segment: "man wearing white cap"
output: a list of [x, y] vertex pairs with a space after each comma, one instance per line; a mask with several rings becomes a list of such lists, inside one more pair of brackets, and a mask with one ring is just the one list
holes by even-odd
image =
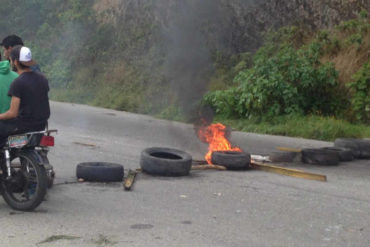
[[29, 48], [22, 46], [15, 46], [10, 53], [10, 59], [12, 67], [16, 69], [19, 77], [14, 80], [10, 87], [8, 94], [11, 98], [11, 102], [10, 109], [6, 112], [0, 115], [0, 138], [3, 138], [15, 133], [20, 133], [30, 131], [36, 131], [43, 130], [45, 127], [50, 114], [50, 109], [48, 95], [49, 88], [47, 79], [40, 73], [34, 72], [30, 67], [35, 63], [32, 59], [32, 54]]

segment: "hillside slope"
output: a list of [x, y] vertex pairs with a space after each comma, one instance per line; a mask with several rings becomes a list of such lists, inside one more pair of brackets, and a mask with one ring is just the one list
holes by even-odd
[[[265, 0], [261, 1], [243, 0], [156, 0], [95, 0], [92, 5], [89, 0], [56, 0], [52, 1], [38, 0], [31, 1], [23, 0], [3, 0], [0, 9], [0, 35], [3, 37], [11, 33], [19, 34], [34, 51], [34, 55], [51, 82], [53, 99], [97, 105], [122, 110], [163, 115], [174, 118], [179, 117], [184, 113], [190, 114], [209, 87], [210, 78], [214, 73], [215, 53], [227, 57], [247, 52], [254, 52], [263, 42], [263, 33], [271, 29], [294, 24], [306, 26], [310, 30], [329, 28], [343, 20], [354, 18], [361, 9], [370, 9], [370, 2], [365, 0], [329, 0], [325, 1], [307, 0]], [[347, 59], [337, 58], [336, 66], [345, 68], [349, 67], [341, 63]]]

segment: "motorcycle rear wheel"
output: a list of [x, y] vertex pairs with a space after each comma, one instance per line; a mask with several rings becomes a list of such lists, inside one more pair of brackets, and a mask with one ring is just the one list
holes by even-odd
[[2, 196], [9, 206], [16, 210], [23, 211], [32, 211], [42, 203], [47, 191], [47, 175], [44, 167], [39, 165], [31, 153], [24, 153], [20, 152], [17, 156], [13, 158], [11, 162], [12, 172], [12, 178], [10, 181], [2, 180], [1, 182]]

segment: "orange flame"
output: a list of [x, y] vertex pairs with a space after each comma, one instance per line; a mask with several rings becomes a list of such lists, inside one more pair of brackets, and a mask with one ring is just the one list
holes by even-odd
[[226, 132], [226, 126], [225, 126], [220, 123], [216, 123], [218, 124], [212, 124], [208, 126], [198, 128], [198, 136], [201, 140], [206, 142], [209, 144], [208, 151], [208, 152], [205, 156], [205, 158], [208, 164], [212, 164], [211, 162], [212, 152], [217, 151], [237, 151], [241, 152], [241, 149], [237, 147], [232, 147], [230, 143], [225, 136]]

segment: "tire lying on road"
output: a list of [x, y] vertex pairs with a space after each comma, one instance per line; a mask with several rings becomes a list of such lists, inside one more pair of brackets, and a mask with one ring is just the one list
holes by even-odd
[[251, 157], [249, 153], [244, 152], [228, 151], [216, 151], [212, 153], [212, 155], [211, 160], [212, 164], [225, 166], [226, 168], [231, 170], [246, 169], [250, 168]]
[[362, 139], [361, 139], [357, 140], [357, 141], [361, 151], [361, 157], [359, 158], [366, 159], [370, 159], [370, 140]]
[[339, 164], [339, 156], [338, 152], [332, 150], [320, 149], [303, 149], [302, 152], [302, 162], [304, 163], [321, 165], [326, 166], [334, 166]]
[[356, 140], [357, 139], [351, 138], [339, 138], [335, 140], [334, 145], [335, 147], [344, 148], [350, 149], [352, 151], [355, 158], [360, 158], [361, 156], [361, 151], [359, 146]]
[[269, 155], [269, 159], [273, 162], [293, 162], [294, 160], [298, 155], [298, 153], [296, 152], [292, 152], [278, 151], [274, 151]]
[[342, 161], [350, 161], [354, 160], [354, 156], [352, 151], [350, 149], [337, 147], [325, 147], [321, 149], [328, 150], [330, 150], [338, 153], [339, 160]]
[[175, 149], [167, 148], [155, 147], [151, 147], [153, 148], [148, 148], [142, 151], [141, 156], [140, 165], [143, 172], [153, 175], [162, 176], [184, 176], [189, 175], [191, 169], [192, 161], [192, 157], [187, 153], [183, 151]]
[[339, 138], [335, 140], [334, 145], [336, 147], [347, 148], [351, 150], [352, 151], [355, 158], [364, 159], [370, 159], [370, 140], [365, 139], [345, 138]]
[[76, 175], [78, 179], [84, 179], [85, 181], [98, 182], [122, 182], [124, 175], [124, 169], [122, 165], [114, 163], [102, 162], [85, 162], [77, 165], [76, 171]]

